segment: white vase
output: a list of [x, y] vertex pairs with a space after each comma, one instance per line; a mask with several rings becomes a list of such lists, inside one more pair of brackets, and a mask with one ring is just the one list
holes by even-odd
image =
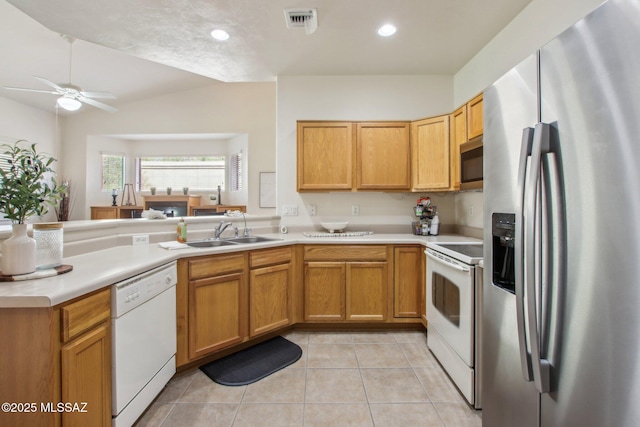
[[36, 271], [36, 241], [27, 235], [27, 224], [13, 224], [13, 233], [11, 237], [5, 240], [2, 244], [2, 253], [1, 266], [2, 274], [7, 275], [17, 275], [30, 273]]

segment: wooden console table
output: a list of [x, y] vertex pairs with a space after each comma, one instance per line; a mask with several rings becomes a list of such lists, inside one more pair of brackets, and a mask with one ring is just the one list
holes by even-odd
[[247, 213], [246, 212], [246, 206], [242, 205], [221, 205], [212, 204], [208, 205], [204, 205], [192, 206], [189, 209], [189, 216], [195, 216], [213, 214], [220, 213], [222, 214], [228, 210], [235, 210]]
[[143, 206], [91, 206], [91, 220], [104, 219], [120, 219], [133, 218], [140, 217], [140, 215], [143, 210]]
[[171, 203], [176, 203], [176, 205], [181, 205], [186, 206], [188, 212], [192, 206], [200, 205], [201, 201], [201, 195], [156, 195], [152, 196], [150, 195], [148, 196], [143, 196], [145, 210], [149, 209], [149, 205], [157, 202], [164, 203], [168, 202]]

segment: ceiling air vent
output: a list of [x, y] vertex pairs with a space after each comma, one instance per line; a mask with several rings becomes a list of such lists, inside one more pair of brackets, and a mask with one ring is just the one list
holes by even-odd
[[288, 29], [297, 28], [305, 28], [306, 33], [309, 34], [313, 33], [317, 28], [317, 9], [286, 9], [284, 10], [287, 27]]

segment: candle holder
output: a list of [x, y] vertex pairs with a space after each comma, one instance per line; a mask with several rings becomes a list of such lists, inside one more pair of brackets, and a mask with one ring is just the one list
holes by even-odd
[[112, 205], [113, 207], [118, 206], [117, 203], [117, 194], [112, 194], [112, 200], [113, 198]]

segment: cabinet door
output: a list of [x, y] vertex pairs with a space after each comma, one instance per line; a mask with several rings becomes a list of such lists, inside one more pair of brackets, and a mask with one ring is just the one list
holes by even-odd
[[247, 301], [245, 281], [245, 275], [240, 273], [191, 281], [189, 292], [189, 357], [193, 359], [231, 345], [243, 342], [246, 335]]
[[388, 272], [386, 262], [351, 262], [347, 264], [347, 320], [358, 321], [384, 321], [387, 317], [387, 304], [388, 282], [387, 276]]
[[290, 297], [291, 269], [289, 263], [285, 264], [251, 270], [250, 277], [250, 287], [249, 296], [250, 312], [249, 329], [251, 337], [288, 325], [290, 322]]
[[351, 190], [353, 186], [354, 128], [352, 122], [298, 122], [297, 127], [297, 191], [326, 191]]
[[375, 123], [357, 123], [356, 176], [356, 189], [361, 190], [407, 190], [411, 188], [410, 161], [410, 124], [406, 122], [379, 122]]
[[467, 106], [464, 105], [451, 114], [450, 125], [450, 142], [451, 174], [451, 190], [458, 191], [460, 188], [460, 145], [467, 141]]
[[469, 140], [479, 136], [483, 134], [483, 94], [480, 94], [467, 103], [468, 124], [467, 127], [468, 138]]
[[431, 190], [438, 190], [443, 191], [449, 189], [450, 179], [449, 115], [414, 121], [411, 128], [412, 160], [412, 189], [418, 191]]
[[424, 273], [423, 257], [422, 256], [423, 252], [422, 248], [418, 246], [412, 247], [398, 247], [394, 248], [394, 317], [398, 317], [417, 318], [421, 316], [421, 307], [422, 289], [425, 280]]
[[62, 412], [62, 423], [65, 427], [72, 426], [111, 426], [111, 352], [110, 341], [111, 337], [109, 323], [104, 323], [77, 339], [62, 347], [61, 355], [62, 373], [62, 402], [69, 403], [76, 403], [87, 402], [86, 412]]
[[304, 293], [304, 314], [305, 320], [312, 321], [333, 321], [345, 319], [345, 262], [309, 262], [305, 264]]

